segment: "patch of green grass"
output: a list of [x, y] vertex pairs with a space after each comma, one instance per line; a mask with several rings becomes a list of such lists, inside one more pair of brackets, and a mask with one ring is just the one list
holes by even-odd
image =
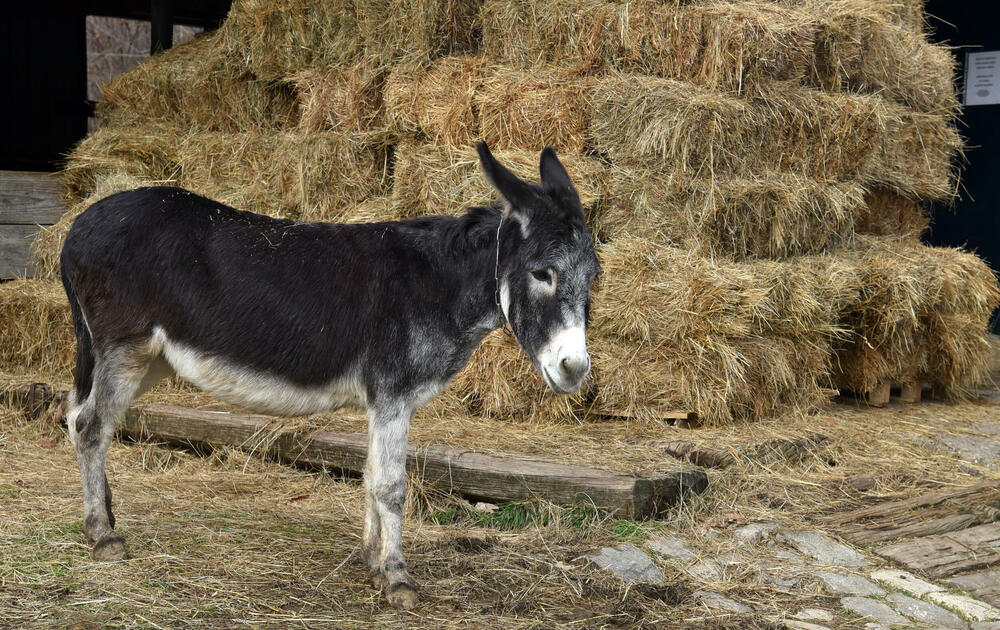
[[439, 525], [447, 525], [457, 522], [460, 518], [458, 511], [452, 507], [448, 509], [437, 510], [428, 515], [428, 520]]
[[13, 499], [19, 497], [22, 491], [21, 488], [11, 484], [0, 484], [0, 499]]
[[614, 520], [611, 525], [612, 530], [617, 537], [624, 541], [640, 541], [645, 539], [648, 533], [644, 525], [640, 522], [632, 520]]
[[469, 512], [472, 519], [477, 525], [508, 531], [525, 528], [529, 526], [545, 526], [550, 520], [549, 513], [532, 506], [518, 503], [506, 503], [500, 505], [497, 510], [491, 513], [476, 511]]

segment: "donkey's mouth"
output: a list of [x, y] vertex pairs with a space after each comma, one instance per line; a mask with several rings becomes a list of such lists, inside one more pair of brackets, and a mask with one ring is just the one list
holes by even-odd
[[578, 390], [582, 384], [582, 382], [575, 387], [569, 388], [564, 388], [557, 384], [557, 383], [549, 374], [546, 368], [542, 367], [541, 370], [543, 377], [549, 387], [558, 395], [564, 395], [572, 393]]

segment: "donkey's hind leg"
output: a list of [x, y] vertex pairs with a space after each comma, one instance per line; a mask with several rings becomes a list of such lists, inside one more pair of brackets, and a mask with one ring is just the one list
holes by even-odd
[[128, 557], [124, 542], [114, 530], [115, 521], [111, 507], [111, 493], [105, 472], [105, 459], [116, 425], [137, 393], [153, 358], [146, 347], [138, 347], [132, 343], [106, 349], [96, 360], [91, 391], [85, 401], [71, 401], [71, 410], [67, 416], [71, 438], [75, 445], [81, 472], [84, 498], [84, 533], [94, 545], [93, 556], [95, 560], [119, 560]]

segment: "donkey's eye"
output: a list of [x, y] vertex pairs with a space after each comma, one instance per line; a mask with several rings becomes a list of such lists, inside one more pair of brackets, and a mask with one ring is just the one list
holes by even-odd
[[553, 277], [550, 271], [546, 269], [541, 270], [536, 270], [531, 272], [532, 277], [537, 281], [552, 284]]

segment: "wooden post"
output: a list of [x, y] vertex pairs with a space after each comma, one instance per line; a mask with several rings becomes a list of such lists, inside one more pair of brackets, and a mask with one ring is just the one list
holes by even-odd
[[53, 224], [67, 211], [61, 200], [61, 187], [57, 178], [49, 173], [14, 171], [0, 171], [0, 279], [8, 279], [33, 276], [35, 271], [30, 254], [31, 245], [41, 227]]
[[170, 48], [172, 45], [174, 4], [173, 0], [151, 0], [151, 36], [150, 55]]
[[888, 381], [878, 384], [868, 395], [868, 404], [873, 407], [884, 407], [888, 404], [890, 399], [891, 385]]
[[922, 389], [922, 383], [918, 381], [911, 381], [901, 385], [899, 400], [905, 403], [919, 403], [921, 399]]

